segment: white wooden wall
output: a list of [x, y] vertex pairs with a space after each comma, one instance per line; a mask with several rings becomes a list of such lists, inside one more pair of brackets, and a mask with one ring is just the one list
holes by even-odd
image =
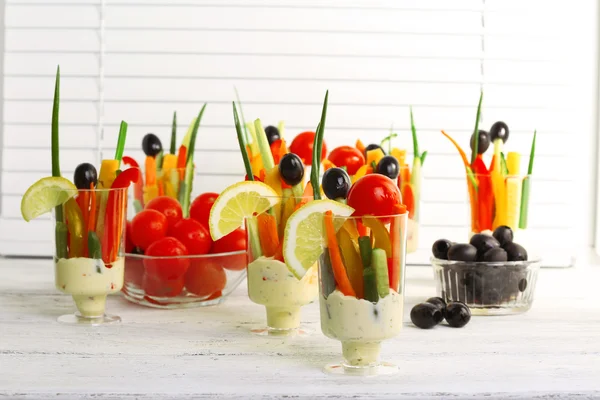
[[481, 87], [484, 91], [483, 129], [502, 119], [512, 128], [507, 149], [522, 152], [524, 169], [534, 128], [539, 130], [530, 223], [550, 264], [569, 264], [581, 231], [567, 213], [576, 207], [572, 192], [577, 183], [576, 153], [589, 137], [573, 127], [582, 112], [576, 89], [583, 78], [575, 72], [583, 50], [575, 45], [583, 40], [580, 19], [592, 10], [591, 2], [496, 0], [417, 1], [413, 0], [223, 0], [158, 0], [6, 1], [3, 94], [0, 253], [7, 255], [47, 255], [51, 254], [49, 218], [25, 224], [20, 218], [20, 196], [33, 181], [50, 173], [50, 121], [55, 67], [61, 65], [61, 159], [63, 174], [69, 177], [77, 163], [113, 156], [120, 119], [130, 122], [126, 153], [142, 160], [141, 139], [146, 132], [158, 133], [168, 147], [172, 111], [178, 110], [179, 138], [204, 101], [208, 103], [197, 146], [198, 191], [220, 190], [244, 176], [232, 123], [231, 103], [236, 85], [242, 99], [246, 119], [261, 118], [265, 124], [285, 120], [287, 137], [316, 126], [325, 89], [331, 92], [325, 140], [329, 148], [356, 141], [376, 142], [388, 134], [391, 123], [400, 134], [397, 143], [411, 150], [408, 107], [413, 104], [421, 149], [430, 151], [424, 169], [421, 253], [412, 256], [413, 263], [426, 261], [431, 242], [440, 237], [466, 241], [468, 216], [464, 170], [456, 151], [438, 131], [445, 128], [467, 149]]

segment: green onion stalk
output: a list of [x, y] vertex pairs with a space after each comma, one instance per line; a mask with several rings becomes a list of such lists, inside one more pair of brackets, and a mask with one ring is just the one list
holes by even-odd
[[313, 159], [311, 171], [311, 184], [313, 188], [313, 198], [320, 201], [321, 197], [319, 180], [320, 174], [320, 170], [322, 151], [327, 110], [328, 100], [328, 89], [325, 95], [322, 111], [321, 118], [316, 130], [313, 145]]
[[478, 153], [479, 137], [478, 131], [479, 133], [479, 124], [481, 112], [481, 108], [483, 96], [483, 91], [481, 91], [477, 109], [475, 125], [473, 134], [474, 136], [474, 143], [472, 152], [471, 157], [471, 166], [473, 166], [477, 157]]
[[419, 221], [419, 211], [421, 179], [421, 170], [427, 155], [427, 150], [420, 154], [419, 150], [419, 146], [416, 128], [414, 121], [412, 106], [410, 108], [410, 118], [413, 147], [413, 164], [410, 181], [412, 187], [415, 200], [414, 220]]
[[250, 137], [246, 123], [239, 94], [236, 87], [234, 85], [234, 89], [238, 106], [240, 110], [242, 124], [243, 130], [244, 128], [245, 143], [248, 144], [250, 143]]
[[531, 147], [530, 154], [528, 169], [528, 176], [524, 178], [522, 185], [522, 192], [520, 212], [519, 229], [526, 229], [528, 224], [528, 211], [529, 199], [531, 187], [530, 177], [533, 171], [533, 166], [535, 153], [537, 130], [533, 132], [534, 134]]
[[119, 133], [117, 146], [115, 154], [115, 160], [117, 160], [119, 164], [119, 169], [121, 162], [124, 151], [125, 144], [128, 125], [125, 121], [121, 121]]
[[[59, 153], [59, 114], [60, 92], [60, 66], [57, 66], [53, 104], [51, 130], [51, 147], [52, 169], [52, 177], [61, 177]], [[63, 215], [63, 206], [59, 205], [55, 209], [56, 226], [55, 227], [55, 240], [56, 256], [58, 259], [63, 258], [68, 258], [67, 239], [67, 234], [68, 230]]]
[[172, 127], [171, 133], [170, 148], [170, 154], [176, 154], [176, 146], [177, 126], [177, 115], [175, 110], [173, 114]]
[[189, 211], [191, 200], [191, 193], [193, 184], [194, 170], [193, 160], [194, 158], [195, 144], [200, 123], [207, 104], [205, 103], [199, 112], [198, 116], [195, 121], [190, 139], [186, 163], [185, 175], [183, 184], [184, 188], [184, 193], [182, 205], [183, 215], [184, 219], [189, 217]]

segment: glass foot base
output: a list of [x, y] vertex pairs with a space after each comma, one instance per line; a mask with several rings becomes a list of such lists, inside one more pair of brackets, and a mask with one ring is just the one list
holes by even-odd
[[261, 336], [291, 337], [299, 337], [310, 336], [312, 333], [312, 331], [303, 327], [287, 329], [280, 329], [268, 327], [259, 328], [251, 329], [251, 333]]
[[334, 375], [343, 375], [366, 376], [374, 376], [391, 375], [398, 372], [398, 368], [396, 365], [386, 362], [380, 362], [375, 364], [364, 366], [353, 366], [343, 363], [337, 363], [329, 364], [324, 367], [324, 372]]
[[95, 317], [88, 317], [82, 316], [79, 312], [75, 312], [77, 313], [64, 315], [58, 317], [57, 321], [62, 324], [75, 325], [98, 326], [103, 325], [112, 324], [121, 322], [121, 318], [118, 316], [109, 315], [105, 314], [101, 316]]

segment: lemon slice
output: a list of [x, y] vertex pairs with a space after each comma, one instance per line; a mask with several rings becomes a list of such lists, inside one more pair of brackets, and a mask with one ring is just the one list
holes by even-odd
[[21, 203], [21, 214], [25, 221], [29, 221], [49, 212], [55, 207], [63, 204], [72, 197], [76, 195], [78, 191], [77, 187], [73, 183], [67, 179], [62, 177], [46, 177], [39, 180], [29, 187], [23, 196]]
[[[300, 280], [305, 274], [315, 263], [322, 253], [325, 246], [324, 221], [324, 213], [330, 209], [336, 217], [350, 217], [354, 211], [353, 208], [342, 203], [330, 200], [315, 200], [308, 203], [297, 210], [290, 216], [286, 224], [283, 245], [283, 255], [289, 270]], [[334, 221], [336, 232], [344, 223], [344, 219], [336, 218]]]
[[280, 202], [281, 198], [274, 189], [263, 183], [256, 181], [243, 181], [230, 186], [221, 193], [214, 203], [211, 209], [209, 219], [209, 226], [211, 235], [213, 240], [217, 240], [230, 233], [243, 225], [244, 219], [263, 212], [267, 210]]

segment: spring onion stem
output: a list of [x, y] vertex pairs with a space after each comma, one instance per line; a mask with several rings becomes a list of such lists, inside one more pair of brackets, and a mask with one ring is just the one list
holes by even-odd
[[170, 154], [176, 154], [176, 146], [177, 126], [177, 115], [175, 110], [173, 114], [172, 129], [171, 135], [170, 150]]
[[244, 115], [239, 94], [236, 87], [234, 85], [234, 89], [236, 96], [236, 98], [240, 112], [241, 116], [242, 125], [244, 129], [245, 140], [246, 144], [250, 144], [250, 136], [248, 132]]
[[119, 132], [118, 142], [115, 155], [115, 160], [119, 161], [118, 162], [118, 166], [120, 167], [120, 165], [124, 150], [128, 125], [125, 121], [121, 121]]
[[473, 165], [474, 164], [478, 153], [479, 137], [478, 129], [481, 111], [481, 108], [483, 96], [483, 91], [481, 91], [477, 110], [475, 126], [474, 131], [474, 143], [471, 158], [471, 165]]
[[313, 146], [313, 156], [311, 172], [311, 184], [313, 187], [313, 196], [315, 200], [321, 199], [320, 187], [319, 182], [322, 151], [327, 110], [328, 100], [328, 89], [325, 95], [322, 111], [321, 118], [316, 131]]
[[57, 66], [54, 95], [52, 115], [51, 135], [52, 139], [52, 177], [61, 177], [59, 158], [59, 128], [58, 124], [59, 120], [59, 113], [60, 91], [60, 66]]
[[247, 151], [243, 133], [242, 132], [235, 102], [232, 102], [233, 108], [234, 121], [238, 140], [239, 145], [242, 156], [247, 177], [248, 180], [253, 181], [254, 179], [252, 170], [251, 165]]
[[533, 165], [535, 153], [536, 141], [537, 134], [537, 130], [534, 131], [534, 136], [532, 142], [530, 154], [528, 169], [528, 175], [531, 175], [533, 170]]

